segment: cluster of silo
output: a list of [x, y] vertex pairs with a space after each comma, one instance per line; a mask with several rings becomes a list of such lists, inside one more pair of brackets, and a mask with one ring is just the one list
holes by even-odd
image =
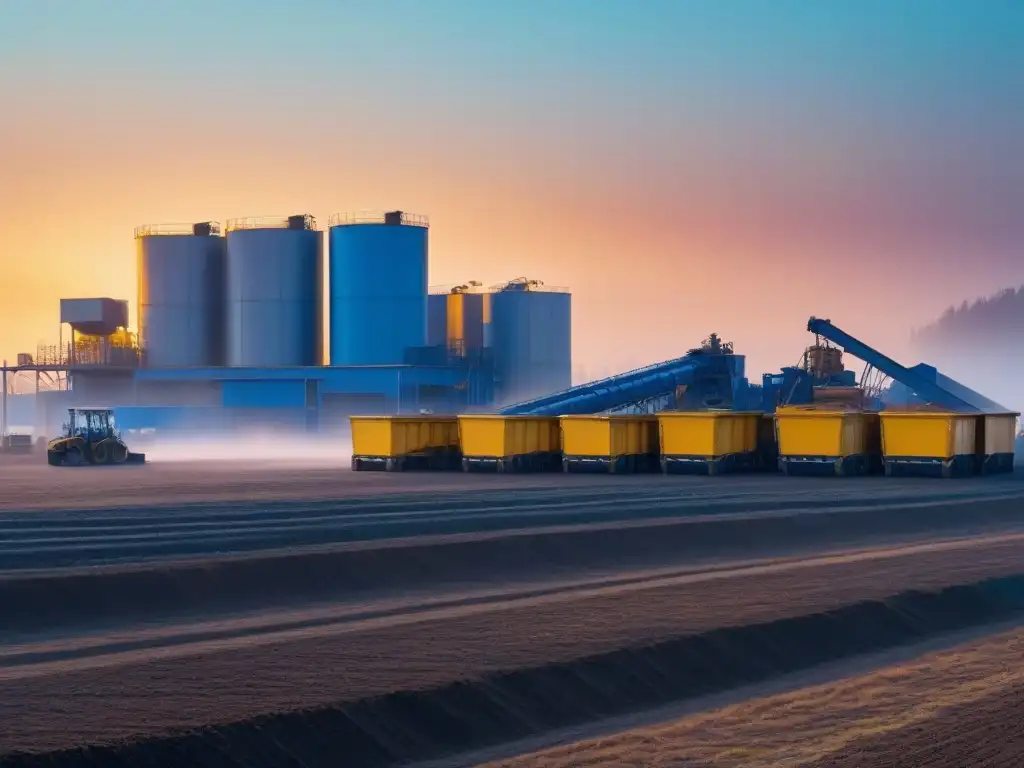
[[466, 356], [483, 349], [490, 349], [492, 342], [491, 306], [490, 293], [481, 289], [479, 282], [472, 281], [467, 284], [432, 288], [427, 300], [427, 343], [431, 346], [445, 346], [451, 356]]
[[[518, 279], [485, 290], [478, 283], [456, 286], [428, 298], [428, 227], [426, 219], [398, 211], [377, 215], [335, 215], [328, 221], [330, 362], [336, 366], [404, 364], [409, 349], [444, 345], [451, 356], [493, 361], [498, 397], [507, 403], [566, 388], [571, 384], [571, 297], [567, 290], [545, 287], [537, 280]], [[139, 333], [147, 367], [302, 367], [323, 365], [324, 238], [311, 215], [296, 216], [228, 220], [223, 233], [217, 223], [144, 227], [137, 229]]]
[[571, 387], [571, 295], [566, 289], [547, 286], [536, 280], [518, 278], [486, 289], [478, 282], [434, 288], [428, 298], [428, 344], [445, 345], [452, 356], [471, 356], [485, 349], [494, 361], [497, 397], [501, 403], [511, 403]]
[[[323, 364], [323, 331], [324, 241], [312, 216], [228, 220], [223, 236], [218, 223], [140, 227], [136, 232], [138, 259], [138, 298], [140, 341], [149, 367], [278, 367], [317, 366]], [[380, 216], [332, 216], [330, 223], [330, 353], [332, 365], [401, 364], [407, 347], [422, 347], [426, 344], [427, 258], [427, 220], [397, 211]]]

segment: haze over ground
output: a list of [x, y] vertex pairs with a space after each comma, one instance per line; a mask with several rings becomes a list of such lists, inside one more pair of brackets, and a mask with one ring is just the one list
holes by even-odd
[[222, 0], [69, 2], [0, 2], [0, 285], [0, 354], [8, 358], [57, 337], [57, 298], [77, 294], [135, 298], [134, 225], [310, 211], [323, 225], [333, 211], [397, 207], [431, 216], [431, 283], [494, 282], [523, 274], [574, 290], [574, 365], [577, 378], [589, 378], [677, 355], [714, 330], [736, 343], [753, 374], [795, 362], [806, 342], [807, 315], [823, 315], [896, 357], [911, 357], [907, 332], [938, 315], [947, 305], [1024, 281], [1024, 151], [1024, 6], [1011, 0], [937, 2], [701, 3], [672, 0], [479, 3], [468, 0], [386, 0], [370, 4], [265, 0], [240, 5]]

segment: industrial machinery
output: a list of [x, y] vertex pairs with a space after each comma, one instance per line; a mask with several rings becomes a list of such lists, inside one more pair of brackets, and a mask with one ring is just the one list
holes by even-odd
[[125, 444], [115, 426], [113, 410], [108, 408], [70, 408], [68, 421], [64, 426], [64, 436], [50, 441], [47, 446], [48, 463], [53, 466], [145, 464], [145, 454], [131, 452]]
[[561, 416], [594, 414], [614, 411], [655, 401], [675, 407], [696, 408], [731, 408], [739, 385], [744, 384], [744, 356], [734, 354], [732, 344], [721, 340], [716, 334], [711, 334], [702, 344], [681, 357], [509, 406], [499, 411], [501, 415]]

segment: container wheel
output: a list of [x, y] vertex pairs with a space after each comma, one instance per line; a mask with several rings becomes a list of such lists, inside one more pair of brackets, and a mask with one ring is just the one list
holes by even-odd
[[397, 464], [396, 460], [392, 458], [388, 458], [385, 462], [385, 471], [390, 472], [397, 471]]
[[568, 458], [563, 458], [561, 463], [562, 465], [562, 471], [567, 474], [570, 473], [570, 462]]
[[464, 457], [461, 461], [461, 467], [462, 471], [468, 473], [471, 469], [471, 465], [469, 460]]
[[351, 471], [360, 471], [361, 467], [360, 462], [357, 458], [353, 457], [351, 460]]

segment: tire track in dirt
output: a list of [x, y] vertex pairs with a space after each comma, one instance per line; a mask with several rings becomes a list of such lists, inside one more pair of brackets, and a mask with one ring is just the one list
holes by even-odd
[[345, 617], [343, 610], [288, 621], [252, 620], [245, 622], [222, 622], [222, 626], [208, 629], [150, 631], [135, 639], [128, 633], [114, 640], [92, 637], [70, 642], [0, 647], [0, 682], [135, 663], [165, 660], [221, 651], [235, 650], [405, 626], [420, 623], [571, 602], [582, 599], [618, 596], [635, 592], [711, 582], [723, 579], [748, 579], [806, 569], [880, 561], [926, 553], [957, 552], [994, 543], [1007, 544], [1024, 541], [1023, 533], [994, 537], [954, 540], [780, 561], [754, 562], [704, 570], [685, 569], [524, 591], [512, 590], [476, 597], [469, 596], [386, 609], [356, 611]]
[[[1022, 541], [996, 541], [977, 546], [767, 573], [748, 578], [722, 578], [485, 612], [319, 638], [0, 682], [0, 751], [24, 748], [51, 750], [82, 743], [133, 740], [169, 731], [195, 729], [211, 723], [239, 722], [277, 712], [306, 711], [384, 696], [397, 691], [428, 691], [526, 669], [563, 665], [615, 653], [624, 648], [645, 648], [719, 630], [833, 611], [864, 600], [882, 600], [899, 590], [932, 590], [1020, 573], [1024, 552]], [[767, 648], [790, 642], [784, 638], [770, 641]], [[560, 684], [554, 680], [551, 695], [556, 695]], [[856, 637], [855, 624], [844, 630]]]
[[316, 767], [337, 765], [339, 754], [353, 768], [396, 765], [444, 755], [646, 708], [762, 680], [855, 655], [915, 642], [927, 637], [1024, 614], [1024, 574], [926, 592], [902, 592], [881, 601], [863, 601], [829, 611], [681, 637], [653, 645], [625, 648], [604, 654], [490, 675], [421, 691], [397, 692], [347, 704], [268, 716], [114, 746], [86, 747], [49, 754], [6, 754], [8, 768], [42, 765], [69, 768], [73, 766], [158, 764], [164, 767], [207, 765], [236, 766], [268, 765]]
[[791, 556], [828, 549], [887, 545], [914, 540], [1016, 530], [1024, 526], [1024, 500], [1011, 496], [983, 500], [937, 501], [796, 510], [781, 509], [611, 523], [398, 539], [159, 563], [93, 567], [0, 577], [0, 631], [10, 634], [44, 632], [139, 621], [173, 621], [220, 613], [238, 614], [317, 602], [364, 601], [402, 594], [424, 597], [433, 592], [544, 579], [552, 582], [612, 570], [620, 572], [695, 565], [765, 556]]

